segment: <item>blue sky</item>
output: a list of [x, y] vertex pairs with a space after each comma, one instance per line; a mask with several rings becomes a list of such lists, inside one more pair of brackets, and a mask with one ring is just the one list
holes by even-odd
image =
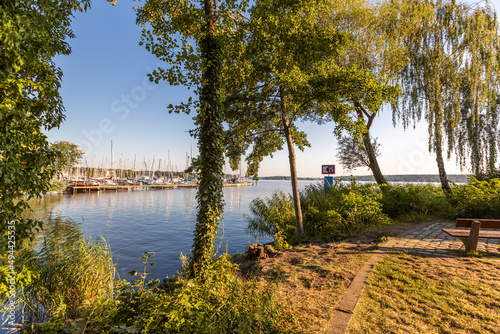
[[[134, 5], [141, 4], [128, 0], [120, 0], [116, 6], [112, 6], [104, 0], [94, 0], [89, 12], [76, 14], [72, 28], [77, 37], [69, 41], [72, 48], [72, 55], [56, 57], [56, 63], [64, 72], [61, 92], [66, 110], [66, 119], [59, 129], [50, 130], [47, 135], [50, 142], [65, 140], [78, 144], [86, 153], [87, 164], [110, 164], [112, 140], [115, 164], [119, 164], [120, 157], [131, 166], [135, 155], [137, 163], [155, 159], [157, 165], [160, 158], [166, 161], [170, 150], [173, 168], [184, 170], [186, 163], [186, 153], [192, 150], [195, 157], [198, 152], [196, 140], [190, 137], [188, 130], [193, 128], [193, 115], [169, 114], [165, 106], [187, 100], [192, 92], [183, 87], [172, 87], [164, 82], [156, 85], [147, 81], [147, 73], [162, 64], [143, 47], [138, 45], [142, 29], [135, 24]], [[434, 155], [427, 151], [427, 126], [424, 122], [405, 132], [401, 127], [393, 128], [391, 111], [387, 110], [379, 114], [372, 127], [372, 137], [378, 137], [382, 154], [379, 161], [383, 174], [438, 174]], [[336, 140], [333, 134], [333, 124], [319, 125], [304, 122], [299, 127], [308, 133], [308, 137], [312, 146], [303, 152], [297, 151], [297, 169], [300, 177], [321, 177], [321, 164], [337, 164], [337, 175], [365, 175], [371, 173], [366, 167], [350, 172], [342, 169], [336, 159]], [[286, 149], [264, 160], [260, 172], [261, 176], [290, 175]], [[446, 164], [448, 174], [461, 173], [453, 156]], [[500, 0], [490, 2], [500, 9]]]

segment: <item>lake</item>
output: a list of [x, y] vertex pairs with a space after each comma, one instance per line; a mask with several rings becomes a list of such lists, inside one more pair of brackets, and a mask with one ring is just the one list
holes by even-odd
[[[177, 188], [161, 190], [141, 190], [118, 192], [110, 191], [47, 196], [33, 203], [33, 215], [44, 221], [55, 220], [69, 224], [80, 224], [84, 233], [97, 237], [104, 236], [113, 251], [118, 273], [121, 278], [130, 279], [129, 271], [134, 269], [142, 272], [141, 256], [146, 252], [155, 252], [155, 258], [149, 260], [155, 263], [153, 270], [158, 272], [147, 277], [163, 279], [167, 275], [172, 276], [181, 268], [180, 253], [189, 255], [193, 240], [193, 233], [196, 222], [196, 189]], [[274, 190], [281, 190], [291, 194], [291, 181], [261, 180], [255, 186], [245, 187], [224, 187], [224, 197], [225, 203], [223, 219], [220, 225], [217, 242], [220, 246], [219, 252], [224, 252], [226, 248], [229, 254], [243, 253], [250, 243], [254, 243], [256, 239], [247, 233], [244, 215], [250, 215], [249, 205], [254, 198], [270, 196]], [[318, 181], [298, 181], [301, 189], [307, 185]], [[269, 242], [273, 239], [260, 239], [259, 242]]]

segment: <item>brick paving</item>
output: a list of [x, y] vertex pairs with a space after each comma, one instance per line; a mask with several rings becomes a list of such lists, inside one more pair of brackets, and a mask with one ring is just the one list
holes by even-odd
[[[455, 221], [445, 220], [439, 220], [423, 224], [404, 233], [386, 245], [396, 250], [400, 250], [424, 255], [446, 257], [455, 257], [459, 256], [458, 250], [464, 250], [464, 245], [460, 239], [452, 237], [441, 230], [443, 228], [455, 228]], [[495, 239], [479, 238], [478, 247], [479, 252], [487, 253], [492, 256], [500, 256], [500, 239]]]

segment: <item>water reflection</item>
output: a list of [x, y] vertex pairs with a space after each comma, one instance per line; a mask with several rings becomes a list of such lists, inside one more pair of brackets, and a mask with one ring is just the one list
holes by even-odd
[[[196, 189], [172, 189], [170, 190], [140, 190], [124, 192], [97, 192], [45, 197], [41, 200], [35, 200], [31, 206], [33, 210], [32, 215], [57, 228], [65, 228], [64, 224], [68, 225], [75, 224], [81, 226], [83, 233], [97, 237], [104, 235], [113, 252], [118, 272], [122, 278], [129, 278], [128, 272], [133, 269], [142, 270], [141, 255], [147, 251], [156, 253], [154, 270], [159, 272], [151, 278], [162, 278], [166, 275], [173, 275], [182, 266], [179, 257], [180, 253], [189, 254], [193, 239], [193, 232], [196, 222]], [[245, 214], [249, 215], [249, 204], [256, 197], [269, 196], [276, 188], [287, 192], [291, 191], [290, 183], [282, 181], [260, 181], [258, 186], [246, 187], [224, 188], [225, 207], [223, 220], [217, 238], [223, 237], [221, 250], [223, 252], [227, 243], [229, 253], [244, 252], [249, 242], [255, 241], [246, 231]], [[264, 242], [271, 240], [260, 240]]]

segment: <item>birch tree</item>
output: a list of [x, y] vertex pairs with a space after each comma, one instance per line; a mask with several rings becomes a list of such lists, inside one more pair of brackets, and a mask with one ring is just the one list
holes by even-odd
[[[394, 115], [403, 121], [406, 127], [411, 121], [419, 120], [424, 117], [428, 124], [429, 138], [429, 150], [435, 152], [441, 185], [444, 191], [451, 191], [446, 172], [444, 161], [446, 152], [448, 159], [458, 143], [466, 144], [474, 150], [474, 136], [467, 136], [465, 141], [457, 141], [461, 120], [468, 119], [470, 129], [479, 124], [479, 110], [489, 105], [487, 113], [492, 121], [496, 112], [495, 93], [497, 89], [498, 67], [496, 63], [498, 43], [497, 39], [498, 29], [495, 15], [491, 7], [474, 7], [450, 0], [441, 0], [415, 1], [395, 1], [390, 3], [401, 18], [428, 17], [418, 25], [413, 22], [405, 27], [405, 19], [400, 20], [401, 26], [391, 28], [402, 31], [402, 40], [408, 53], [408, 63], [400, 74], [398, 81], [404, 91], [394, 111]], [[457, 153], [463, 157], [465, 151], [458, 147]], [[470, 108], [465, 106], [464, 101], [469, 101]]]
[[466, 166], [468, 159], [471, 163], [470, 171], [477, 175], [494, 171], [498, 155], [500, 133], [498, 119], [499, 78], [500, 70], [499, 56], [500, 40], [498, 34], [498, 24], [493, 8], [487, 6], [483, 7], [478, 6], [473, 8], [468, 20], [466, 33], [469, 40], [468, 56], [464, 59], [465, 63], [462, 73], [462, 83], [460, 91], [461, 97], [461, 118], [455, 138], [455, 151], [461, 167]]

